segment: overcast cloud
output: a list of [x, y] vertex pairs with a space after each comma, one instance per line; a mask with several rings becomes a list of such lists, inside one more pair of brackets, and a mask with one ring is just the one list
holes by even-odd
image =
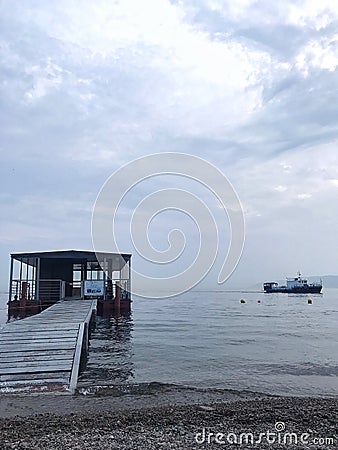
[[[91, 248], [90, 222], [93, 203], [103, 183], [120, 166], [140, 156], [163, 151], [182, 152], [202, 157], [214, 164], [228, 177], [241, 199], [246, 217], [246, 242], [241, 262], [226, 286], [246, 286], [263, 280], [291, 275], [299, 269], [306, 275], [338, 274], [338, 154], [337, 150], [338, 130], [338, 3], [330, 0], [257, 0], [183, 0], [39, 1], [0, 0], [0, 104], [1, 204], [0, 287], [7, 290], [9, 252], [72, 248]], [[209, 287], [216, 283], [221, 260], [206, 282]], [[128, 236], [122, 238], [123, 252], [133, 252]], [[226, 241], [220, 259], [226, 254]]]

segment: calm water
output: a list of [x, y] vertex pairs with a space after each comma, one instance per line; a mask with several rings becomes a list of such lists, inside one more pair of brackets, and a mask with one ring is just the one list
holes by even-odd
[[[153, 300], [134, 298], [133, 313], [130, 318], [110, 319], [100, 319], [92, 338], [90, 355], [87, 369], [81, 378], [94, 384], [98, 382], [129, 383], [158, 382], [203, 387], [255, 390], [270, 393], [306, 395], [338, 395], [338, 290], [326, 289], [323, 295], [312, 295], [313, 305], [307, 304], [308, 296], [301, 295], [217, 292], [191, 292], [173, 299]], [[245, 297], [245, 305], [238, 301]]]
[[[230, 292], [191, 292], [172, 299], [151, 300], [134, 297], [132, 316], [128, 317], [99, 319], [92, 337], [88, 365], [81, 378], [83, 382], [93, 385], [104, 383], [121, 384], [154, 382], [227, 389], [246, 389], [269, 393], [305, 395], [338, 395], [338, 289], [325, 289], [323, 295], [312, 295], [313, 305], [308, 304], [306, 295], [270, 294]], [[240, 304], [240, 298], [245, 298], [246, 304]]]
[[0, 292], [0, 329], [6, 323], [7, 319], [7, 306], [6, 304], [8, 300], [8, 293], [4, 292]]

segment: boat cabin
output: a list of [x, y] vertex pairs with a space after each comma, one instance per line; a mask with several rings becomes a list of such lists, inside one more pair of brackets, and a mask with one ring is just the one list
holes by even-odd
[[308, 286], [308, 282], [305, 278], [304, 280], [299, 273], [297, 277], [287, 278], [287, 287], [288, 289], [301, 288]]
[[276, 282], [265, 282], [263, 285], [263, 289], [266, 290], [271, 290], [278, 286], [278, 283]]

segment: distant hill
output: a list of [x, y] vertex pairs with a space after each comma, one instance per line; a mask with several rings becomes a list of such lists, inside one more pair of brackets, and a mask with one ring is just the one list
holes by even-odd
[[309, 277], [309, 281], [314, 281], [319, 279], [320, 278], [322, 279], [323, 285], [324, 287], [329, 288], [338, 288], [338, 275], [324, 275], [326, 276], [313, 277]]

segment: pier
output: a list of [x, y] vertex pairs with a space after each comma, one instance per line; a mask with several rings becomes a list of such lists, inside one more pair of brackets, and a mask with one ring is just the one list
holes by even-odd
[[0, 331], [0, 391], [12, 388], [29, 388], [67, 390], [74, 394], [82, 364], [84, 364], [88, 351], [91, 324], [95, 317], [97, 300], [90, 299], [84, 300], [72, 299], [56, 303], [40, 313], [30, 317], [8, 323]]
[[99, 312], [130, 312], [131, 306], [131, 255], [105, 252], [98, 252], [78, 250], [59, 250], [57, 251], [21, 253], [11, 254], [10, 263], [10, 268], [8, 310], [9, 317], [30, 315], [42, 311], [60, 300], [79, 299], [97, 299]]

